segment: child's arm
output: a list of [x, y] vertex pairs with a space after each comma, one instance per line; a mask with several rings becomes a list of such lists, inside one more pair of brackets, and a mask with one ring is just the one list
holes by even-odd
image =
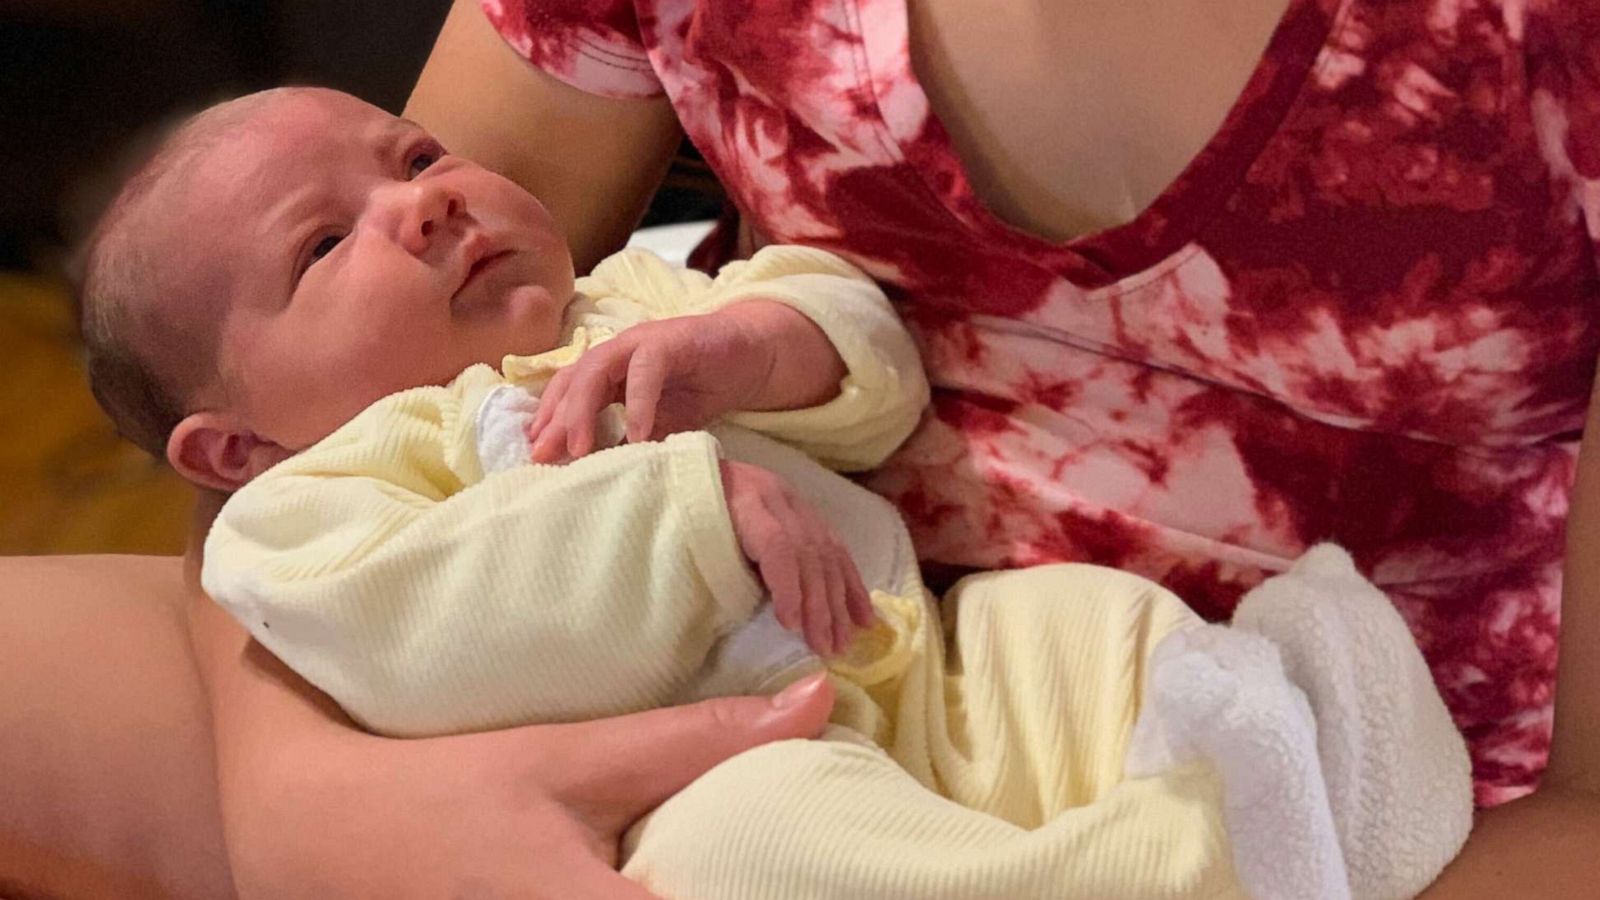
[[821, 405], [838, 396], [847, 369], [825, 333], [802, 314], [776, 302], [752, 299], [709, 312], [644, 321], [587, 350], [575, 362], [556, 372], [540, 394], [539, 412], [529, 430], [533, 461], [547, 463], [583, 456], [596, 447], [597, 415], [611, 403], [624, 403], [627, 439], [635, 443], [706, 426], [734, 410], [785, 410]]
[[374, 731], [410, 735], [485, 729], [521, 722], [587, 719], [664, 704], [687, 682], [723, 629], [749, 616], [762, 593], [745, 562], [723, 497], [716, 440], [703, 433], [681, 434], [663, 442], [620, 447], [560, 467], [524, 466], [472, 482], [449, 463], [448, 435], [461, 412], [444, 389], [424, 389], [390, 397], [323, 444], [273, 469], [233, 497], [215, 523], [206, 545], [204, 586], [264, 645]]
[[834, 255], [811, 248], [766, 247], [751, 260], [728, 265], [714, 281], [697, 272], [672, 267], [651, 254], [631, 250], [606, 259], [578, 288], [606, 311], [648, 321], [595, 348], [553, 380], [544, 397], [553, 399], [536, 427], [543, 428], [541, 451], [558, 457], [561, 448], [580, 456], [595, 413], [609, 402], [624, 401], [636, 423], [631, 439], [703, 426], [720, 417], [792, 444], [837, 469], [866, 469], [880, 463], [915, 427], [929, 394], [916, 347], [880, 290], [865, 275]]

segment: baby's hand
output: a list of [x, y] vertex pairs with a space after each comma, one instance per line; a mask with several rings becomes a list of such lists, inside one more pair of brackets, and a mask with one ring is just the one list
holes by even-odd
[[638, 442], [703, 427], [727, 412], [745, 407], [760, 391], [772, 366], [773, 348], [736, 316], [711, 313], [642, 323], [585, 352], [577, 361], [557, 372], [541, 395], [538, 413], [529, 430], [532, 461], [549, 463], [566, 456], [575, 459], [588, 454], [595, 446], [595, 422], [600, 411], [613, 402], [624, 402], [627, 440]]
[[803, 634], [812, 650], [820, 655], [834, 655], [847, 647], [855, 628], [868, 626], [875, 620], [870, 599], [852, 558], [829, 524], [780, 477], [764, 468], [725, 460], [721, 464], [724, 492], [741, 549], [757, 568], [772, 597], [776, 618], [784, 628]]

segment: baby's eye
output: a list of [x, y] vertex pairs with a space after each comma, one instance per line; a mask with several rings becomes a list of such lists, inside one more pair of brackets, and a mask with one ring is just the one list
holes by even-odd
[[429, 147], [414, 154], [407, 165], [407, 179], [414, 179], [422, 172], [437, 162], [443, 155], [443, 151], [436, 147]]
[[329, 235], [318, 241], [313, 247], [310, 253], [310, 261], [314, 262], [321, 259], [331, 253], [337, 246], [342, 239], [343, 235]]

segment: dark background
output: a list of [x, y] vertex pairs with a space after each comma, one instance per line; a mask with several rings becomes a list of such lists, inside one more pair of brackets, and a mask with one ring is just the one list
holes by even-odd
[[[81, 236], [114, 186], [119, 161], [135, 151], [130, 148], [179, 116], [226, 97], [283, 83], [310, 83], [343, 89], [397, 113], [401, 109], [449, 6], [448, 0], [0, 0], [0, 213], [0, 267], [18, 269], [58, 266], [63, 251]], [[715, 185], [688, 151], [648, 218], [650, 223], [716, 216]]]

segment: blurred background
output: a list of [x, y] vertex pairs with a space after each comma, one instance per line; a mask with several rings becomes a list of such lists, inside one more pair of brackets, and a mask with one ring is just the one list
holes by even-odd
[[[402, 107], [450, 0], [0, 0], [0, 367], [0, 554], [83, 552], [181, 553], [190, 517], [191, 494], [170, 470], [120, 441], [94, 405], [85, 381], [69, 282], [73, 251], [111, 195], [125, 164], [177, 118], [228, 96], [285, 83], [312, 83], [343, 89], [394, 112]], [[647, 225], [715, 218], [721, 204], [716, 182], [686, 146], [645, 221]]]

